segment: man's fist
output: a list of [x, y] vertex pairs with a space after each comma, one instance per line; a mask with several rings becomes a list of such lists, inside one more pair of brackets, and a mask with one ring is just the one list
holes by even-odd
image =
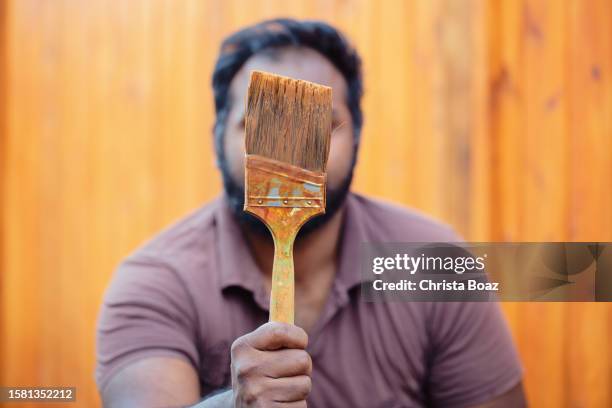
[[231, 345], [231, 366], [234, 403], [236, 407], [284, 407], [299, 408], [306, 407], [306, 399], [311, 389], [311, 378], [312, 364], [310, 356], [305, 350], [308, 340], [306, 332], [299, 327], [290, 324], [270, 322], [261, 326], [254, 331], [239, 338]]

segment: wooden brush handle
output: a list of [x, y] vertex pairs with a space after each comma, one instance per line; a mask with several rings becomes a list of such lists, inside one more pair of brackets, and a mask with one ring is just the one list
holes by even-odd
[[294, 279], [293, 244], [299, 230], [306, 221], [312, 217], [323, 212], [323, 208], [269, 207], [246, 206], [245, 210], [255, 215], [263, 221], [271, 232], [273, 237], [275, 249], [273, 264], [270, 303], [270, 321], [294, 324]]
[[281, 322], [294, 324], [294, 282], [293, 247], [294, 237], [285, 237], [281, 239], [275, 239], [275, 250], [273, 264], [270, 304], [270, 321]]

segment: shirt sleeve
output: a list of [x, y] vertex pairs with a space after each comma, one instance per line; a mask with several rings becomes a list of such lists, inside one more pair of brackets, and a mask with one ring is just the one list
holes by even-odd
[[522, 368], [508, 328], [498, 302], [466, 302], [444, 303], [433, 303], [433, 312], [430, 322], [430, 329], [433, 351], [430, 363], [427, 388], [431, 405], [438, 407], [467, 407], [487, 402], [503, 394], [520, 382], [522, 375]]
[[171, 267], [151, 259], [140, 258], [126, 261], [119, 266], [104, 297], [97, 325], [97, 341], [96, 382], [101, 392], [109, 381], [120, 369], [137, 360], [155, 356], [172, 356], [183, 359], [197, 367], [198, 358], [195, 311], [183, 282]]

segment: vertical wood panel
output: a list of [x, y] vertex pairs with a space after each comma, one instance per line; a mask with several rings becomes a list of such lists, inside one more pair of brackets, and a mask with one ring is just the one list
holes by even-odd
[[[522, 241], [563, 241], [567, 239], [566, 211], [567, 201], [567, 148], [566, 109], [567, 99], [565, 54], [566, 50], [567, 18], [565, 5], [561, 3], [554, 7], [547, 0], [528, 0], [524, 5], [522, 18], [524, 94], [524, 138], [521, 145], [525, 168], [522, 190]], [[523, 309], [522, 348], [529, 365], [531, 380], [528, 384], [527, 391], [534, 406], [558, 407], [565, 403], [567, 395], [567, 371], [564, 366], [568, 350], [568, 340], [563, 331], [566, 320], [566, 305], [562, 303], [526, 304]]]
[[490, 92], [489, 101], [489, 124], [491, 144], [491, 190], [491, 239], [503, 241], [519, 241], [521, 237], [521, 195], [520, 186], [524, 179], [525, 168], [520, 151], [524, 136], [524, 108], [522, 104], [525, 98], [524, 91], [522, 28], [523, 8], [521, 2], [489, 2], [490, 9], [488, 25], [489, 37], [488, 49], [489, 53]]
[[[79, 406], [99, 406], [93, 379], [95, 321], [102, 293], [118, 261], [156, 231], [221, 191], [212, 148], [213, 103], [209, 82], [220, 40], [231, 31], [264, 18], [289, 16], [327, 20], [346, 32], [362, 53], [365, 76], [365, 126], [355, 182], [357, 191], [416, 207], [450, 223], [469, 240], [515, 241], [538, 240], [612, 240], [612, 56], [612, 7], [608, 0], [436, 1], [308, 0], [205, 1], [139, 0], [121, 2], [60, 0], [52, 2], [6, 0], [0, 4], [0, 147], [0, 383], [15, 385], [76, 385], [79, 389]], [[612, 306], [605, 304], [507, 304], [503, 305], [525, 366], [527, 391], [533, 406], [611, 406], [612, 356], [608, 349], [612, 334]]]
[[[2, 277], [5, 272], [4, 264], [5, 236], [4, 238], [5, 225], [3, 208], [5, 189], [4, 185], [6, 173], [6, 141], [7, 129], [6, 125], [7, 105], [7, 96], [6, 92], [8, 81], [6, 74], [7, 61], [6, 40], [6, 32], [8, 31], [6, 15], [7, 7], [6, 2], [0, 2], [0, 357], [5, 347], [5, 338], [6, 334], [5, 329], [4, 319], [2, 311], [3, 305], [2, 299], [4, 280]], [[4, 384], [4, 378], [3, 371], [0, 369], [0, 384]]]
[[[520, 184], [523, 177], [523, 167], [519, 153], [523, 132], [522, 110], [523, 91], [521, 27], [522, 9], [522, 2], [489, 2], [487, 10], [487, 66], [485, 70], [489, 81], [487, 123], [490, 148], [488, 161], [481, 170], [489, 174], [488, 184], [490, 189], [489, 206], [488, 222], [490, 234], [484, 238], [494, 241], [519, 241], [521, 232], [519, 218], [521, 209], [518, 201]], [[502, 305], [521, 355], [526, 375], [525, 384], [528, 390], [531, 384], [530, 363], [524, 356], [526, 348], [522, 339], [523, 316], [522, 311], [525, 305], [518, 303], [506, 303]]]
[[[586, 2], [571, 0], [568, 5], [568, 48], [565, 62], [568, 70], [568, 115], [567, 122], [570, 135], [569, 146], [572, 172], [568, 174], [568, 186], [571, 191], [569, 204], [568, 225], [569, 238], [578, 241], [612, 241], [612, 235], [612, 177], [612, 76], [612, 4], [605, 0]], [[565, 332], [567, 338], [571, 339], [567, 347], [568, 405], [577, 407], [608, 406], [612, 403], [612, 354], [609, 349], [612, 338], [612, 309], [606, 304], [577, 304], [569, 310]], [[604, 188], [593, 188], [599, 181]], [[580, 390], [591, 390], [588, 394]]]

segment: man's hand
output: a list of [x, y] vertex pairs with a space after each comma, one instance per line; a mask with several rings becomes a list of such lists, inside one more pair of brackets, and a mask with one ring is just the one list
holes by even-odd
[[283, 323], [270, 322], [263, 325], [254, 331], [239, 338], [232, 344], [231, 353], [231, 368], [234, 403], [236, 407], [289, 407], [293, 408], [306, 407], [306, 399], [311, 389], [311, 380], [312, 362], [310, 356], [305, 350], [308, 339], [306, 332], [297, 326]]
[[[254, 331], [239, 338], [233, 343], [231, 352], [232, 390], [209, 398], [195, 405], [199, 408], [260, 407], [306, 407], [306, 400], [311, 388], [310, 376], [312, 369], [311, 358], [305, 350], [308, 339], [304, 330], [296, 326], [282, 323], [266, 323]], [[105, 407], [129, 407], [136, 406], [151, 407], [184, 406], [195, 403], [199, 394], [197, 374], [192, 366], [181, 359], [162, 357], [152, 357], [129, 365], [114, 376], [101, 395]]]

